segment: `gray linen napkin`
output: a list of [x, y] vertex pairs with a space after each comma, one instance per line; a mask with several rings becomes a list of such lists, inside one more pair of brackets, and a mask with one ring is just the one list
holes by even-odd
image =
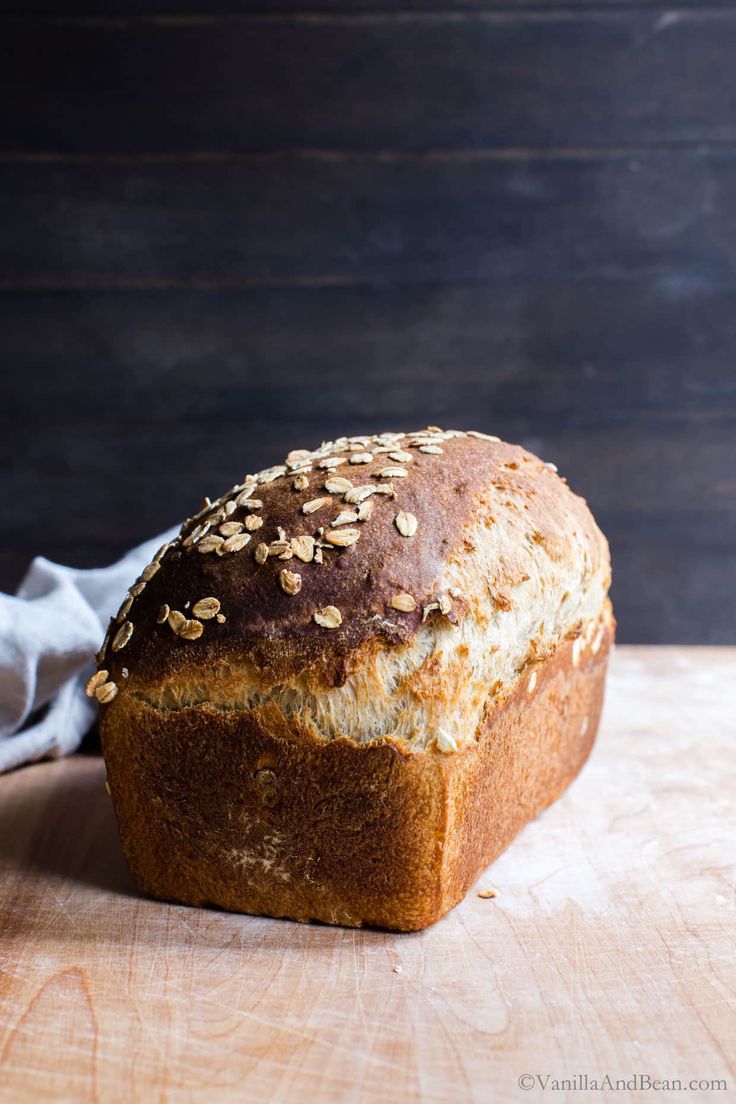
[[[61, 566], [41, 557], [34, 560], [15, 596], [0, 593], [0, 773], [39, 758], [64, 756], [76, 750], [95, 719], [95, 706], [84, 694], [84, 684], [94, 670], [94, 655], [100, 647], [109, 618], [116, 612], [128, 588], [159, 547], [179, 530], [174, 529], [133, 549], [111, 567], [83, 570]], [[49, 707], [38, 722], [27, 726], [28, 718], [45, 704]]]

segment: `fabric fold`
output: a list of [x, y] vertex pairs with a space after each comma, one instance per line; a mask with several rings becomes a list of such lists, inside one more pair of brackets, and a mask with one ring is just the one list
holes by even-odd
[[[0, 773], [41, 758], [66, 755], [76, 750], [95, 719], [95, 706], [84, 694], [84, 684], [94, 669], [94, 657], [100, 646], [109, 618], [117, 611], [128, 588], [162, 543], [172, 538], [178, 530], [174, 529], [133, 549], [112, 566], [85, 570], [67, 567], [39, 557], [34, 560], [15, 595], [0, 594]], [[32, 719], [43, 707], [48, 707], [37, 720]]]

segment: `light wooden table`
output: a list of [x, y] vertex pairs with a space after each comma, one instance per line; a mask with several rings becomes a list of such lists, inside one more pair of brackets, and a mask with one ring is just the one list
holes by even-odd
[[[0, 1097], [3, 1101], [244, 1102], [385, 1104], [390, 1101], [477, 1102], [530, 1100], [723, 1100], [736, 1098], [735, 931], [736, 649], [621, 648], [614, 657], [603, 726], [593, 758], [565, 797], [525, 831], [452, 915], [425, 933], [404, 936], [297, 924], [159, 904], [136, 896], [123, 866], [100, 760], [82, 757], [30, 767], [0, 779]], [[553, 1091], [552, 1079], [604, 1078], [642, 1075], [664, 1079], [727, 1080], [727, 1091]], [[519, 1087], [520, 1076], [549, 1075], [548, 1089]], [[497, 889], [495, 900], [475, 895], [486, 885]]]

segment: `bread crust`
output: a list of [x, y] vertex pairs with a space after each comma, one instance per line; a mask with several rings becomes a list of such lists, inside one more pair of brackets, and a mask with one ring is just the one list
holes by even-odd
[[[286, 472], [256, 485], [251, 498], [264, 504], [254, 513], [264, 523], [235, 554], [199, 554], [204, 542], [187, 544], [196, 525], [224, 508], [228, 495], [184, 524], [181, 535], [152, 566], [151, 578], [140, 578], [110, 629], [99, 663], [120, 690], [158, 687], [196, 680], [197, 672], [243, 659], [253, 666], [263, 690], [304, 674], [314, 687], [340, 687], [361, 664], [370, 645], [393, 646], [412, 642], [441, 591], [448, 562], [475, 555], [468, 533], [478, 520], [504, 527], [507, 518], [522, 518], [526, 540], [535, 543], [551, 562], [565, 560], [574, 548], [585, 547], [590, 578], [608, 570], [608, 547], [587, 506], [549, 466], [519, 446], [471, 435], [430, 438], [438, 444], [413, 447], [423, 437], [408, 433], [394, 449], [409, 448], [406, 478], [384, 479], [377, 473], [400, 465], [374, 450], [372, 463], [353, 465], [350, 458], [361, 443], [342, 440], [324, 454], [341, 462], [335, 470], [319, 469], [319, 458], [312, 463], [304, 490], [294, 490], [294, 474]], [[354, 525], [359, 537], [352, 546], [323, 552], [323, 564], [271, 556], [260, 564], [255, 554], [258, 544], [320, 534], [349, 503], [324, 489], [328, 478], [347, 477], [356, 484], [393, 488], [393, 494], [371, 494], [372, 518]], [[511, 592], [523, 577], [529, 560], [519, 551], [507, 551], [483, 582], [481, 604], [506, 610]], [[207, 597], [217, 598], [221, 619], [207, 618], [194, 640], [174, 631], [158, 612], [169, 608], [190, 619], [196, 602]], [[456, 624], [467, 612], [467, 598], [452, 597], [441, 616]], [[341, 623], [330, 631], [315, 621], [314, 613], [328, 606], [340, 611]], [[278, 581], [283, 568], [300, 575], [300, 591], [287, 594]], [[395, 521], [400, 511], [417, 519], [417, 533], [403, 537]], [[412, 610], [398, 612], [390, 603], [397, 594], [409, 594], [416, 602]], [[115, 650], [114, 638], [126, 624], [131, 631], [122, 648]], [[326, 504], [306, 515], [303, 507], [322, 498]], [[248, 502], [228, 517], [245, 521]], [[440, 454], [422, 451], [422, 446], [440, 450]]]
[[185, 523], [178, 538], [159, 552], [129, 591], [100, 652], [101, 667], [87, 689], [101, 704], [100, 732], [124, 849], [137, 884], [156, 897], [295, 919], [411, 930], [422, 928], [446, 913], [521, 827], [561, 793], [586, 758], [596, 731], [613, 620], [606, 597], [610, 574], [607, 544], [586, 505], [549, 466], [519, 447], [478, 434], [436, 430], [346, 439], [290, 454], [285, 464], [250, 477]]
[[571, 633], [552, 654], [528, 666], [511, 692], [490, 700], [474, 739], [453, 755], [445, 755], [434, 745], [412, 750], [389, 738], [360, 745], [346, 738], [323, 741], [292, 717], [287, 721], [272, 702], [244, 712], [228, 712], [201, 705], [178, 711], [159, 710], [132, 695], [125, 695], [116, 709], [103, 712], [102, 741], [122, 844], [134, 879], [143, 891], [162, 899], [298, 920], [411, 931], [433, 924], [459, 902], [485, 867], [506, 848], [520, 829], [559, 796], [580, 770], [593, 745], [602, 705], [607, 658], [615, 627], [608, 604], [599, 623], [584, 634]]

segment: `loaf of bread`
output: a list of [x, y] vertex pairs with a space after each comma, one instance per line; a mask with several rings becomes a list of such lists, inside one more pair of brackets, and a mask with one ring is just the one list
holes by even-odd
[[88, 690], [101, 704], [100, 729], [110, 788], [126, 859], [138, 887], [158, 898], [278, 917], [414, 931], [431, 924], [459, 902], [480, 874], [525, 824], [559, 796], [583, 765], [596, 734], [614, 625], [607, 594], [611, 576], [607, 544], [583, 500], [572, 493], [553, 466], [493, 436], [431, 429], [346, 438], [289, 454], [284, 463], [250, 476], [185, 522], [177, 539], [162, 548], [132, 586], [109, 630]]

